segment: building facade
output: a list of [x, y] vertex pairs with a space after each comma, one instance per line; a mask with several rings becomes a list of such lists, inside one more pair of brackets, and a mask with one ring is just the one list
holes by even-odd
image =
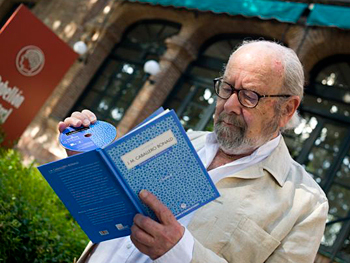
[[[221, 75], [228, 57], [241, 41], [262, 38], [279, 42], [295, 50], [303, 64], [306, 76], [305, 97], [299, 110], [303, 121], [296, 129], [285, 134], [285, 138], [293, 158], [303, 165], [325, 191], [330, 201], [329, 218], [317, 262], [350, 262], [350, 92], [350, 37], [349, 30], [334, 27], [308, 26], [305, 22], [310, 11], [306, 9], [295, 23], [281, 22], [275, 19], [266, 19], [176, 7], [125, 1], [101, 0], [83, 0], [77, 1], [59, 0], [53, 1], [41, 0], [21, 1], [65, 42], [72, 46], [79, 41], [86, 42], [88, 50], [70, 69], [20, 139], [18, 147], [27, 159], [34, 159], [42, 163], [65, 157], [64, 149], [57, 143], [57, 123], [67, 117], [73, 111], [88, 108], [95, 112], [98, 117], [114, 124], [120, 137], [161, 106], [175, 109], [185, 129], [202, 130], [211, 130], [215, 101], [212, 84], [212, 79]], [[20, 2], [12, 0], [0, 0], [0, 20], [2, 25]], [[160, 72], [151, 76], [144, 72], [144, 63], [150, 60], [159, 62]]]

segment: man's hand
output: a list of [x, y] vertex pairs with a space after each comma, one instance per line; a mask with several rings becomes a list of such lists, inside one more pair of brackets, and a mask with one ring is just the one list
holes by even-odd
[[[86, 127], [87, 127], [96, 122], [97, 119], [94, 113], [89, 110], [86, 110], [86, 109], [81, 112], [73, 112], [71, 116], [66, 118], [63, 122], [61, 120], [58, 125], [58, 129], [60, 133], [68, 127], [72, 126], [73, 127], [79, 127], [82, 125]], [[66, 150], [68, 156], [70, 156], [75, 154], [78, 152], [69, 151], [71, 150]]]
[[75, 127], [79, 127], [82, 125], [86, 127], [87, 127], [91, 124], [95, 123], [97, 119], [94, 113], [89, 110], [86, 109], [81, 112], [73, 112], [71, 116], [66, 118], [63, 122], [59, 122], [58, 127], [59, 132], [61, 132], [65, 129], [70, 126]]
[[151, 193], [145, 190], [142, 190], [139, 195], [142, 201], [154, 211], [159, 221], [157, 222], [148, 217], [138, 214], [134, 218], [134, 224], [131, 228], [131, 239], [135, 246], [143, 253], [147, 255], [153, 260], [158, 258], [175, 246], [182, 237], [184, 233], [184, 229], [177, 221], [169, 209], [163, 204]]

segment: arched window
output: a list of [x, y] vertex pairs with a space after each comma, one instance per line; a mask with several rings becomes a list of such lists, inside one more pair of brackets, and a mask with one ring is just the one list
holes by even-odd
[[235, 48], [244, 40], [252, 39], [252, 37], [232, 35], [220, 35], [206, 42], [200, 50], [198, 59], [189, 65], [186, 71], [179, 80], [175, 87], [164, 104], [164, 108], [174, 109], [177, 113], [182, 124], [186, 130], [213, 130], [213, 122], [212, 118], [215, 108], [215, 98], [213, 88], [213, 79], [222, 75], [224, 70], [224, 66], [227, 62], [230, 55]]
[[325, 234], [322, 240], [320, 251], [333, 259], [336, 258], [350, 262], [350, 242], [349, 238], [350, 228], [350, 115], [350, 57], [342, 56], [336, 56], [320, 62], [310, 73], [310, 84], [305, 90], [305, 97], [300, 108], [303, 119], [300, 126], [285, 135], [287, 144], [294, 158], [300, 163], [304, 165], [306, 169], [323, 188], [329, 200], [330, 207]]
[[73, 108], [72, 111], [89, 108], [97, 115], [98, 119], [107, 121], [116, 125], [120, 121], [148, 77], [143, 70], [144, 63], [149, 60], [153, 59], [158, 61], [160, 56], [166, 51], [165, 39], [170, 37], [178, 33], [181, 25], [164, 21], [141, 21], [130, 27], [124, 35], [122, 41], [116, 45], [94, 77], [79, 100]]

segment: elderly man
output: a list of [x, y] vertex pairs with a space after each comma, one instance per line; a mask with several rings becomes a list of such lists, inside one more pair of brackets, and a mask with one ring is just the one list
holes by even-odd
[[[218, 96], [214, 120], [215, 133], [193, 132], [188, 134], [201, 159], [220, 192], [221, 197], [182, 219], [179, 223], [167, 208], [150, 193], [146, 191], [140, 192], [140, 197], [157, 215], [159, 222], [139, 214], [135, 216], [131, 236], [88, 246], [79, 261], [96, 263], [119, 262], [203, 262], [299, 262], [313, 262], [323, 234], [328, 208], [328, 202], [322, 190], [297, 162], [292, 160], [280, 132], [291, 124], [296, 117], [296, 111], [302, 98], [304, 79], [302, 66], [295, 53], [290, 49], [275, 43], [266, 41], [246, 42], [232, 54], [229, 60], [223, 77], [214, 80], [215, 91]], [[87, 110], [76, 112], [59, 124], [60, 132], [69, 125], [77, 126], [88, 125], [96, 120], [95, 115]]]

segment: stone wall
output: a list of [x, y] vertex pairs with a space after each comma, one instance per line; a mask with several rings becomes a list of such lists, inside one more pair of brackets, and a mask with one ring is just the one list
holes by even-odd
[[[27, 158], [35, 159], [41, 163], [54, 160], [65, 156], [64, 150], [57, 144], [57, 122], [64, 119], [112, 49], [121, 39], [127, 28], [136, 22], [142, 20], [162, 19], [182, 24], [179, 34], [166, 40], [167, 50], [160, 60], [161, 72], [154, 77], [155, 83], [146, 82], [135, 99], [118, 126], [118, 131], [120, 135], [124, 134], [161, 105], [167, 97], [177, 81], [189, 64], [197, 58], [201, 45], [211, 38], [221, 34], [239, 34], [260, 36], [281, 41], [290, 47], [296, 50], [304, 66], [307, 78], [314, 65], [324, 58], [337, 54], [350, 54], [350, 35], [347, 31], [335, 28], [315, 27], [306, 27], [301, 24], [282, 23], [275, 20], [262, 20], [258, 18], [248, 18], [241, 16], [232, 16], [179, 8], [156, 6], [145, 4], [104, 0], [83, 0], [79, 1], [58, 0], [54, 1], [39, 1], [32, 11], [63, 40], [71, 46], [78, 40], [88, 40], [98, 33], [98, 37], [95, 42], [89, 41], [89, 54], [75, 63], [47, 101], [19, 141], [18, 147]], [[106, 6], [110, 7], [110, 11], [106, 13]]]

